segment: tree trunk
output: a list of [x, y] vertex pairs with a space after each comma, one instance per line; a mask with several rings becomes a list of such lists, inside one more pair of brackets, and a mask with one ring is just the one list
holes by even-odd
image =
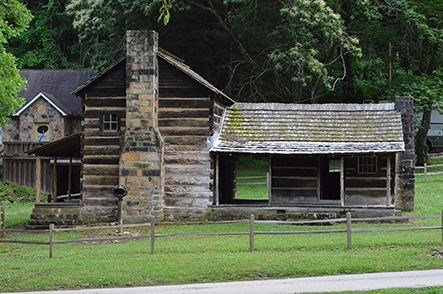
[[415, 139], [416, 143], [415, 148], [416, 146], [416, 165], [419, 166], [423, 166], [426, 161], [427, 164], [428, 160], [428, 147], [426, 143], [427, 135], [430, 127], [431, 113], [431, 109], [432, 109], [431, 105], [428, 105], [423, 111], [423, 115], [420, 126]]

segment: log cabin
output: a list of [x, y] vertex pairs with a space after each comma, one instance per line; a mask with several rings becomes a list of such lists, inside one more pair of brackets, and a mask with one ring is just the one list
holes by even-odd
[[[386, 215], [393, 215], [397, 209], [413, 210], [414, 192], [414, 149], [412, 120], [412, 99], [400, 97], [395, 104], [365, 105], [295, 105], [237, 103], [196, 73], [179, 58], [158, 48], [158, 34], [153, 31], [127, 31], [127, 52], [125, 57], [72, 92], [82, 99], [82, 134], [60, 141], [59, 149], [70, 149], [67, 143], [71, 139], [81, 157], [82, 168], [81, 191], [82, 196], [79, 208], [79, 220], [84, 223], [116, 221], [118, 202], [112, 191], [116, 185], [124, 185], [128, 192], [122, 202], [122, 216], [125, 223], [147, 222], [152, 218], [174, 220], [209, 219], [244, 217], [240, 212], [257, 213], [265, 212], [270, 218], [294, 212], [339, 213], [348, 211]], [[265, 201], [243, 201], [236, 198], [236, 159], [243, 155], [265, 157], [269, 164], [269, 198]], [[45, 153], [48, 147], [33, 150], [34, 155], [57, 153], [57, 142], [50, 147], [55, 151]]]
[[[408, 212], [414, 209], [414, 143], [412, 97], [398, 97], [395, 103], [373, 104], [272, 104], [236, 103], [228, 108], [223, 121], [221, 132], [214, 138], [211, 152], [215, 161], [215, 193], [214, 197], [215, 211], [234, 211], [238, 206], [247, 207], [262, 207], [266, 210], [295, 213], [299, 211], [342, 213], [348, 211], [362, 215], [394, 215], [397, 208]], [[268, 198], [263, 201], [237, 199], [236, 178], [238, 159], [243, 156], [265, 157], [268, 162]]]

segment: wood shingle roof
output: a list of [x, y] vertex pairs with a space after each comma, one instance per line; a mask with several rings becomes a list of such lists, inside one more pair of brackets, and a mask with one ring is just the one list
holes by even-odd
[[267, 153], [296, 154], [331, 154], [400, 152], [404, 150], [401, 116], [395, 109], [395, 104], [322, 104], [314, 105], [292, 104], [268, 104], [236, 103], [227, 110], [219, 139], [215, 143], [211, 151], [222, 152]]

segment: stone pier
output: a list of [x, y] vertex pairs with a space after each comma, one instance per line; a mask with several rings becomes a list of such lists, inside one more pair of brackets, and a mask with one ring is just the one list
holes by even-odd
[[415, 190], [415, 153], [414, 130], [413, 97], [396, 97], [395, 104], [396, 110], [401, 113], [403, 132], [405, 147], [405, 152], [397, 155], [396, 166], [397, 173], [396, 176], [397, 187], [396, 196], [397, 194], [396, 208], [406, 212], [414, 210]]

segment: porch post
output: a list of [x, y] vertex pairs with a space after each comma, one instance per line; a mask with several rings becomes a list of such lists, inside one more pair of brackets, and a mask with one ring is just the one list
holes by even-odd
[[268, 197], [268, 206], [271, 206], [272, 204], [272, 158], [273, 157], [269, 156], [269, 166], [267, 175], [267, 179]]
[[36, 204], [40, 204], [41, 196], [41, 156], [37, 156], [36, 159]]
[[57, 195], [58, 191], [57, 180], [57, 157], [54, 158], [53, 182], [53, 202], [57, 203]]
[[220, 186], [219, 181], [220, 183], [219, 174], [220, 176], [219, 169], [219, 153], [216, 153], [216, 157], [215, 174], [215, 205], [218, 206], [219, 206], [219, 188]]
[[345, 198], [345, 187], [344, 176], [345, 172], [344, 163], [344, 158], [343, 156], [339, 159], [341, 159], [340, 166], [341, 164], [340, 175], [340, 195], [341, 205], [344, 206]]
[[69, 166], [68, 183], [68, 200], [71, 200], [72, 191], [71, 193], [72, 187], [72, 179], [71, 181], [72, 175], [72, 157], [70, 157]]
[[386, 191], [387, 203], [386, 203], [388, 207], [390, 206], [391, 198], [391, 161], [389, 157], [387, 160], [387, 167], [386, 184]]

